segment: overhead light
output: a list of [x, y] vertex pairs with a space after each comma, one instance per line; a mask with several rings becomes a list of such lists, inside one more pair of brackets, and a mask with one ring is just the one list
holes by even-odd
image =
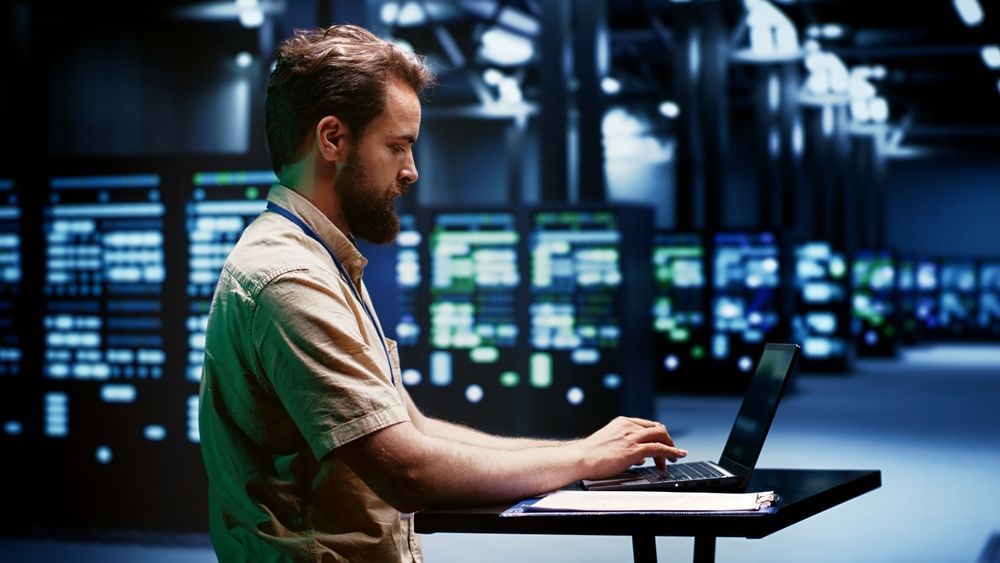
[[781, 101], [781, 85], [780, 81], [775, 73], [770, 73], [768, 78], [767, 93], [768, 106], [771, 111], [775, 112], [779, 109]]
[[799, 98], [806, 103], [823, 105], [829, 103], [846, 102], [851, 79], [847, 67], [837, 55], [820, 50], [818, 46], [814, 48], [808, 48], [804, 63], [809, 73], [805, 81], [805, 94]]
[[423, 25], [426, 21], [426, 15], [424, 10], [420, 3], [415, 1], [410, 1], [403, 5], [399, 11], [396, 23], [401, 27], [409, 27]]
[[836, 116], [833, 107], [827, 105], [822, 106], [821, 121], [822, 130], [825, 136], [829, 137], [834, 133], [836, 125]]
[[511, 77], [506, 77], [501, 79], [498, 86], [499, 96], [499, 100], [501, 103], [512, 104], [512, 105], [519, 104], [523, 101], [523, 96], [517, 80]]
[[264, 18], [263, 11], [258, 8], [254, 8], [240, 12], [239, 19], [242, 26], [250, 29], [259, 27], [263, 24]]
[[745, 46], [733, 52], [733, 57], [737, 60], [750, 63], [763, 64], [794, 60], [802, 57], [803, 53], [800, 46], [796, 26], [783, 12], [766, 0], [744, 0], [746, 12], [745, 21]]
[[873, 122], [880, 123], [885, 123], [889, 117], [889, 107], [885, 98], [881, 97], [874, 97], [869, 102], [868, 110], [870, 118]]
[[602, 120], [602, 134], [608, 138], [628, 137], [637, 136], [648, 133], [648, 125], [637, 117], [622, 107], [612, 107], [607, 110]]
[[259, 27], [269, 15], [275, 15], [283, 13], [285, 9], [283, 0], [228, 0], [192, 3], [174, 3], [178, 4], [191, 4], [173, 9], [169, 13], [174, 17], [199, 21], [214, 21], [239, 20], [242, 26], [250, 28]]
[[840, 24], [830, 23], [826, 24], [822, 27], [822, 37], [829, 39], [837, 39], [843, 36], [844, 32], [843, 28]]
[[257, 0], [236, 0], [236, 6], [239, 11], [239, 20], [242, 27], [250, 29], [259, 27], [263, 24], [264, 18], [264, 14]]
[[797, 33], [795, 27], [787, 16], [768, 2], [761, 0], [746, 0], [746, 6], [748, 11], [747, 22], [750, 27], [750, 45], [753, 52], [759, 55], [778, 55], [791, 52], [797, 52], [799, 48]]
[[482, 76], [483, 80], [487, 85], [494, 86], [498, 86], [505, 77], [503, 73], [498, 70], [494, 68], [488, 68], [483, 71]]
[[607, 94], [612, 95], [616, 94], [621, 91], [621, 86], [620, 82], [616, 79], [609, 76], [602, 79], [601, 84], [601, 89]]
[[400, 11], [399, 6], [396, 2], [385, 2], [380, 9], [380, 19], [384, 25], [393, 25], [399, 16]]
[[520, 65], [528, 62], [534, 54], [534, 46], [530, 40], [520, 35], [515, 34], [498, 27], [491, 27], [481, 35], [480, 55], [495, 64], [503, 66], [511, 66]]
[[996, 45], [986, 45], [982, 47], [981, 53], [984, 63], [991, 69], [996, 69], [1000, 68], [1000, 46]]
[[849, 87], [849, 94], [852, 99], [865, 99], [870, 98], [876, 95], [876, 89], [865, 77], [863, 73], [852, 72]]
[[678, 117], [680, 112], [680, 108], [678, 104], [672, 101], [668, 100], [660, 103], [658, 107], [660, 114], [667, 118], [672, 119]]
[[871, 118], [868, 101], [867, 99], [853, 99], [850, 103], [850, 112], [852, 117], [855, 121], [864, 122], [869, 121]]
[[253, 60], [252, 56], [249, 52], [243, 51], [238, 53], [235, 58], [237, 66], [241, 68], [248, 68], [252, 64]]
[[983, 21], [984, 15], [982, 8], [977, 0], [953, 0], [954, 7], [965, 25], [971, 27], [977, 26]]
[[502, 25], [529, 35], [537, 35], [540, 30], [540, 24], [537, 19], [517, 9], [505, 5], [497, 16], [497, 22]]

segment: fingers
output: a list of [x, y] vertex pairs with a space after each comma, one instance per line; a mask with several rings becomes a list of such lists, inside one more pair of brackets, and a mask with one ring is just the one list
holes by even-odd
[[628, 417], [620, 417], [632, 423], [644, 428], [662, 428], [667, 434], [671, 445], [673, 445], [672, 437], [669, 437], [669, 431], [665, 425], [657, 421], [652, 421], [640, 418]]
[[662, 427], [665, 426], [661, 423], [656, 421], [651, 421], [646, 419], [631, 417], [620, 417], [635, 424], [644, 427], [653, 427], [658, 426]]
[[671, 462], [675, 462], [679, 459], [687, 456], [688, 452], [685, 450], [669, 446], [659, 443], [649, 443], [640, 445], [640, 452], [642, 452], [644, 458], [653, 457], [657, 467], [661, 469], [665, 467], [665, 459]]
[[667, 431], [665, 427], [661, 425], [644, 428], [635, 432], [634, 435], [637, 442], [657, 442], [665, 444], [669, 446], [676, 446], [672, 438]]

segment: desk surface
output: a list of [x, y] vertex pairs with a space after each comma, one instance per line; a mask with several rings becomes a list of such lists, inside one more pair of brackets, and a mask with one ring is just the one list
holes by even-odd
[[522, 534], [660, 536], [704, 536], [761, 538], [881, 486], [880, 470], [829, 470], [757, 469], [746, 491], [775, 490], [783, 499], [780, 509], [773, 513], [761, 514], [718, 515], [708, 514], [541, 514], [517, 517], [498, 517], [510, 505], [454, 509], [438, 509], [419, 512], [415, 518], [416, 531], [420, 533], [450, 532], [455, 533], [511, 533]]

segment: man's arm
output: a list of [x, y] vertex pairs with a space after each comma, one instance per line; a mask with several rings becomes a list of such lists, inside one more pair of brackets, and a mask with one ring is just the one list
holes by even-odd
[[493, 435], [458, 424], [424, 415], [412, 400], [405, 388], [402, 393], [408, 413], [414, 425], [424, 434], [460, 443], [474, 445], [497, 450], [509, 450], [560, 445], [564, 441], [516, 437], [506, 437]]
[[331, 455], [340, 457], [384, 500], [402, 512], [411, 512], [431, 506], [505, 503], [563, 487], [580, 479], [609, 477], [653, 457], [661, 466], [666, 458], [674, 460], [688, 453], [675, 447], [665, 427], [658, 423], [641, 419], [619, 417], [589, 437], [552, 446], [502, 451], [425, 434], [411, 422], [403, 422], [384, 428], [337, 448]]

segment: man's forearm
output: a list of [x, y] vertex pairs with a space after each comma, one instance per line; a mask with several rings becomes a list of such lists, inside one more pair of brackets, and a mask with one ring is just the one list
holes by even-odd
[[[577, 446], [567, 443], [541, 448], [525, 447], [503, 451], [485, 446], [460, 442], [447, 438], [428, 436], [421, 450], [423, 461], [413, 475], [423, 493], [417, 503], [426, 506], [445, 506], [459, 504], [485, 504], [509, 502], [562, 487], [587, 475], [584, 465], [585, 457]], [[510, 439], [500, 443], [516, 443], [518, 439]]]
[[[647, 420], [618, 417], [601, 429], [585, 438], [560, 443], [544, 442], [545, 447], [521, 447], [503, 450], [468, 442], [478, 440], [480, 433], [452, 425], [437, 426], [424, 417], [419, 417], [420, 427], [411, 421], [397, 423], [345, 444], [335, 451], [376, 493], [399, 510], [409, 512], [429, 506], [460, 504], [509, 502], [558, 488], [580, 479], [608, 477], [652, 457], [659, 460], [683, 457], [687, 452], [676, 448], [663, 425]], [[462, 440], [437, 436], [424, 429], [431, 427], [450, 434], [459, 434]], [[523, 443], [513, 440], [493, 439], [491, 443]]]
[[565, 441], [518, 437], [507, 437], [491, 435], [462, 425], [430, 417], [423, 417], [421, 430], [428, 435], [456, 442], [497, 450], [515, 450], [528, 448], [557, 446], [566, 443]]

